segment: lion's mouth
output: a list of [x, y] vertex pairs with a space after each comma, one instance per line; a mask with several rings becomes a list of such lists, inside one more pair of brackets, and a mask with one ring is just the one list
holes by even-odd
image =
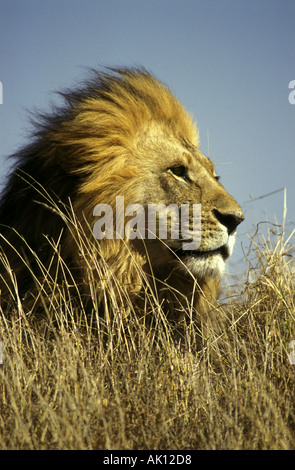
[[179, 258], [207, 258], [211, 256], [220, 254], [225, 261], [230, 255], [229, 245], [225, 244], [218, 248], [213, 250], [200, 251], [198, 250], [184, 250], [180, 248], [174, 249], [172, 249], [173, 253]]

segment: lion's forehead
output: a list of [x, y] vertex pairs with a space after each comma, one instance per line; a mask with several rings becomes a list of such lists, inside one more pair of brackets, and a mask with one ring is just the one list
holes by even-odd
[[140, 153], [144, 153], [146, 163], [154, 165], [155, 163], [160, 167], [178, 163], [184, 165], [192, 171], [200, 171], [204, 169], [211, 174], [215, 172], [213, 162], [200, 151], [194, 143], [181, 136], [176, 136], [168, 129], [159, 125], [158, 123], [154, 123], [149, 126], [151, 127], [141, 129], [136, 139], [136, 147]]
[[196, 149], [189, 152], [186, 151], [182, 154], [184, 158], [188, 168], [192, 170], [200, 171], [200, 169], [204, 169], [210, 174], [214, 174], [215, 170], [215, 168], [213, 162], [207, 157], [198, 149]]

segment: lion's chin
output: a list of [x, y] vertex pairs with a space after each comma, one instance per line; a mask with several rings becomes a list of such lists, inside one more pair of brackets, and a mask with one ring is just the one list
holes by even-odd
[[232, 254], [235, 241], [235, 236], [231, 234], [228, 238], [227, 243], [215, 249], [207, 251], [188, 251], [178, 250], [174, 251], [178, 258], [182, 271], [185, 270], [189, 272], [196, 277], [204, 279], [208, 277], [212, 277], [221, 278], [225, 270], [225, 262]]
[[224, 257], [220, 253], [208, 254], [196, 257], [194, 256], [186, 256], [182, 258], [180, 265], [182, 271], [186, 270], [190, 273], [198, 278], [206, 279], [207, 278], [219, 278], [223, 275], [225, 268], [225, 264]]

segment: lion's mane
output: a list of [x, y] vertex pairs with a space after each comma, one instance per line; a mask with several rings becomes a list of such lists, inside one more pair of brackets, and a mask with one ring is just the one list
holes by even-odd
[[[134, 202], [134, 188], [145, 184], [139, 161], [133, 157], [136, 139], [141, 131], [153, 123], [162, 126], [178, 139], [198, 145], [198, 134], [191, 118], [170, 90], [144, 69], [113, 69], [105, 73], [93, 72], [93, 76], [81, 89], [60, 93], [66, 103], [49, 114], [40, 116], [35, 126], [34, 137], [31, 143], [14, 155], [14, 168], [3, 194], [0, 209], [2, 257], [7, 258], [5, 269], [11, 270], [17, 281], [20, 295], [24, 296], [33, 291], [36, 283], [30, 273], [42, 281], [52, 267], [53, 252], [58, 253], [64, 263], [72, 269], [75, 277], [86, 292], [90, 282], [89, 271], [94, 278], [98, 303], [105, 301], [105, 292], [102, 287], [108, 274], [113, 280], [115, 285], [124, 285], [135, 303], [142, 298], [144, 278], [152, 279], [153, 271], [143, 251], [134, 249], [128, 242], [120, 240], [103, 240], [82, 255], [83, 245], [78, 243], [69, 223], [60, 215], [66, 207], [72, 211], [81, 228], [91, 238], [92, 234], [93, 208], [100, 203], [107, 203], [114, 208], [117, 195], [124, 196], [126, 205]], [[174, 310], [176, 291], [183, 306], [183, 299], [191, 296], [193, 290], [199, 309], [203, 299], [203, 291], [211, 292], [212, 300], [217, 297], [219, 286], [219, 279], [199, 280], [199, 292], [193, 280], [171, 272], [168, 277], [166, 267], [162, 279], [150, 283], [158, 287], [170, 311]], [[11, 290], [2, 268], [2, 299]], [[167, 284], [171, 287], [173, 293], [168, 293]]]

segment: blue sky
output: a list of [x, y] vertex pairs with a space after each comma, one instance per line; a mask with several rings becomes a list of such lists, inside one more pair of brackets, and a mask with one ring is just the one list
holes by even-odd
[[295, 106], [289, 103], [289, 82], [295, 79], [295, 0], [0, 0], [0, 79], [3, 89], [3, 102], [0, 106], [0, 183], [4, 182], [8, 167], [6, 157], [28, 141], [29, 124], [27, 110], [40, 109], [47, 110], [51, 102], [56, 102], [54, 91], [75, 85], [87, 75], [87, 68], [108, 65], [143, 65], [168, 85], [196, 120], [200, 130], [201, 150], [213, 160], [222, 183], [244, 208], [247, 222], [241, 226], [235, 256], [238, 261], [242, 255], [240, 244], [254, 231], [252, 223], [267, 220], [281, 222], [283, 210], [283, 191], [249, 203], [251, 197], [257, 198], [285, 187], [287, 188], [287, 222], [290, 229], [295, 228], [295, 189], [294, 185], [295, 165], [294, 137], [295, 133]]

